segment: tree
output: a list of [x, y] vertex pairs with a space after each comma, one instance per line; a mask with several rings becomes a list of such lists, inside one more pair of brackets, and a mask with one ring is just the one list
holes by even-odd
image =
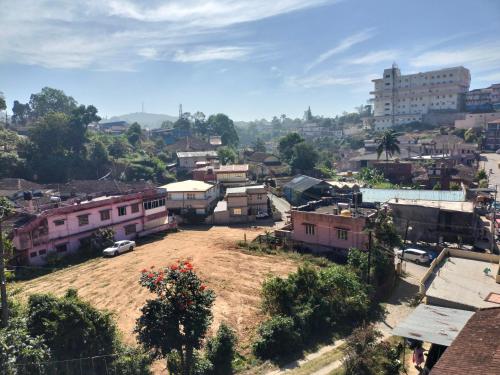
[[372, 185], [376, 185], [386, 181], [382, 172], [377, 169], [373, 168], [363, 168], [358, 172], [357, 177], [357, 179], [367, 184]]
[[183, 261], [158, 271], [150, 270], [143, 270], [140, 279], [140, 284], [156, 295], [155, 299], [149, 299], [141, 310], [141, 315], [137, 321], [136, 328], [138, 339], [152, 354], [156, 358], [166, 358], [169, 371], [174, 374], [187, 375], [192, 375], [195, 358], [195, 350], [199, 349], [210, 325], [212, 320], [211, 308], [215, 299], [215, 294], [203, 284], [194, 271], [190, 262]]
[[105, 146], [101, 141], [97, 140], [92, 145], [90, 156], [90, 160], [96, 170], [96, 178], [100, 177], [109, 161], [109, 155], [107, 150]]
[[228, 375], [233, 374], [232, 361], [235, 355], [236, 335], [232, 329], [223, 322], [219, 327], [216, 336], [208, 340], [206, 346], [206, 359], [211, 362], [212, 368], [211, 374], [216, 375]]
[[234, 125], [233, 121], [225, 114], [220, 113], [215, 115], [212, 115], [208, 118], [207, 123], [210, 135], [216, 135], [221, 136], [222, 144], [227, 146], [234, 147], [238, 146], [239, 142], [239, 138]]
[[140, 125], [136, 122], [132, 123], [126, 132], [126, 135], [129, 142], [132, 146], [137, 147], [139, 143], [142, 139], [142, 130]]
[[261, 138], [257, 138], [253, 146], [254, 151], [259, 152], [266, 152], [266, 147], [265, 143]]
[[189, 131], [191, 128], [191, 123], [187, 118], [183, 117], [181, 118], [180, 118], [175, 122], [173, 126], [174, 128]]
[[0, 95], [0, 111], [6, 110], [7, 107], [6, 102], [4, 97]]
[[23, 104], [16, 100], [13, 103], [12, 111], [13, 113], [12, 118], [12, 122], [15, 124], [21, 125], [25, 125], [27, 122], [30, 116], [30, 109], [29, 104]]
[[237, 159], [238, 157], [235, 151], [230, 147], [223, 146], [218, 148], [217, 152], [220, 163], [224, 165], [234, 163]]
[[386, 161], [396, 153], [400, 154], [399, 141], [396, 136], [396, 133], [392, 130], [386, 130], [383, 134], [379, 142], [377, 149], [377, 155], [380, 159], [381, 154], [385, 152]]
[[102, 119], [97, 115], [98, 109], [92, 105], [86, 106], [84, 105], [80, 105], [71, 112], [67, 133], [68, 145], [75, 154], [79, 155], [84, 148], [84, 144], [87, 142], [87, 138], [86, 134], [88, 126], [91, 123], [100, 121]]
[[293, 170], [307, 171], [312, 170], [315, 166], [319, 158], [319, 155], [313, 146], [307, 143], [303, 142], [294, 146], [293, 150], [293, 154], [291, 164]]
[[119, 158], [123, 157], [129, 153], [130, 149], [130, 145], [127, 140], [121, 137], [114, 137], [113, 142], [108, 146], [108, 150], [109, 154], [110, 155], [115, 158]]
[[52, 112], [61, 113], [68, 115], [77, 107], [77, 103], [74, 98], [65, 94], [64, 91], [48, 87], [43, 87], [41, 92], [31, 95], [29, 103], [29, 106], [31, 110], [31, 116], [35, 119], [40, 118]]
[[484, 169], [481, 169], [477, 172], [476, 176], [476, 180], [478, 181], [483, 180], [487, 180], [488, 178], [488, 176], [485, 170]]
[[293, 150], [294, 146], [305, 141], [298, 133], [289, 133], [284, 137], [280, 139], [278, 147], [279, 153], [281, 158], [289, 164], [291, 160], [293, 155]]

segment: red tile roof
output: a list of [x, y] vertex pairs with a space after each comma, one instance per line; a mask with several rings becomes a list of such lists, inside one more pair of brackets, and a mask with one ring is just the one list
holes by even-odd
[[466, 324], [453, 343], [445, 352], [429, 374], [431, 375], [441, 375], [476, 374], [489, 375], [500, 374], [500, 307], [496, 307], [477, 311]]

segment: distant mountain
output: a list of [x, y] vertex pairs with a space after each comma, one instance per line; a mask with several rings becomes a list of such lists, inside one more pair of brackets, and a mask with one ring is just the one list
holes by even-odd
[[131, 124], [131, 123], [135, 122], [139, 123], [142, 127], [151, 128], [159, 128], [164, 121], [170, 121], [175, 122], [179, 117], [162, 114], [157, 114], [141, 112], [135, 112], [137, 113], [123, 114], [125, 115], [114, 116], [110, 118], [105, 120], [101, 120], [101, 122], [122, 121], [126, 121]]

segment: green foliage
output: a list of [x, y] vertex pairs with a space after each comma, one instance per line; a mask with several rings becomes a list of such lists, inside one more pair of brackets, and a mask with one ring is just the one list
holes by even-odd
[[57, 360], [103, 355], [114, 353], [117, 347], [117, 332], [116, 327], [109, 313], [100, 312], [87, 303], [78, 298], [75, 291], [68, 290], [67, 294], [61, 298], [50, 295], [37, 294], [29, 296], [27, 314], [27, 325], [30, 335], [34, 337], [38, 336], [42, 337], [46, 345], [50, 348], [53, 358]]
[[293, 146], [293, 155], [291, 161], [291, 165], [294, 172], [299, 171], [308, 171], [312, 170], [315, 166], [319, 158], [318, 152], [316, 150], [312, 145], [304, 142], [302, 142]]
[[26, 124], [29, 118], [30, 114], [30, 108], [28, 103], [24, 104], [20, 103], [19, 101], [15, 100], [13, 104], [12, 110], [13, 114], [11, 119], [14, 124], [22, 125]]
[[305, 141], [298, 133], [289, 133], [284, 137], [280, 139], [278, 147], [281, 159], [289, 163], [291, 162], [293, 155], [293, 150], [296, 145]]
[[265, 143], [261, 138], [257, 138], [253, 145], [253, 147], [254, 151], [259, 152], [266, 152], [266, 147]]
[[[32, 363], [46, 361], [50, 359], [51, 357], [49, 348], [44, 344], [42, 336], [34, 336], [29, 333], [26, 323], [26, 319], [22, 317], [15, 318], [11, 318], [7, 327], [0, 329], [0, 373], [7, 375], [17, 375], [22, 367], [16, 366], [25, 363]], [[24, 374], [34, 373], [38, 373], [38, 369], [36, 365], [29, 365], [24, 367]]]
[[442, 188], [441, 184], [439, 181], [435, 183], [433, 187], [433, 190], [441, 190]]
[[464, 134], [464, 138], [465, 142], [470, 143], [479, 143], [483, 135], [483, 129], [481, 128], [470, 128], [466, 130]]
[[180, 369], [173, 374], [192, 375], [193, 365], [196, 350], [200, 348], [212, 319], [211, 308], [215, 299], [214, 292], [206, 288], [193, 270], [193, 266], [188, 262], [180, 262], [171, 266], [158, 271], [143, 270], [140, 279], [140, 284], [156, 294], [157, 298], [148, 300], [141, 310], [142, 314], [137, 321], [136, 330], [139, 342], [143, 344], [146, 349], [150, 350], [155, 358], [167, 358], [174, 363], [178, 362], [172, 360], [171, 356], [179, 356]]
[[451, 191], [452, 190], [461, 190], [461, 185], [459, 183], [455, 182], [451, 182], [449, 187]]
[[486, 179], [481, 179], [478, 184], [479, 188], [488, 188], [488, 180]]
[[228, 146], [233, 147], [237, 147], [239, 143], [239, 138], [234, 125], [233, 121], [225, 114], [220, 113], [218, 114], [210, 116], [207, 121], [207, 126], [211, 135], [217, 135], [221, 136], [222, 144]]
[[[345, 324], [350, 325], [365, 319], [368, 315], [370, 304], [366, 288], [359, 277], [349, 267], [334, 265], [319, 270], [307, 265], [299, 268], [296, 273], [292, 273], [286, 278], [274, 277], [265, 281], [262, 288], [263, 310], [274, 318], [279, 317], [276, 322], [265, 322], [255, 348], [256, 355], [266, 358], [274, 358], [281, 355], [279, 351], [284, 349], [275, 346], [277, 341], [261, 334], [269, 335], [279, 322], [277, 333], [287, 332], [291, 320], [294, 333], [301, 339], [296, 342], [307, 343], [330, 334], [336, 329], [344, 328]], [[293, 347], [296, 352], [302, 346], [298, 345]], [[288, 350], [288, 354], [293, 354], [293, 350]], [[282, 320], [283, 316], [289, 320]]]
[[176, 128], [186, 130], [190, 130], [191, 126], [191, 125], [190, 121], [186, 118], [180, 118], [173, 124], [173, 128]]
[[153, 374], [150, 368], [152, 361], [150, 356], [137, 349], [122, 348], [120, 351], [120, 355], [110, 364], [109, 368], [109, 372], [106, 372], [102, 375], [109, 373], [113, 374], [128, 375], [151, 375]]
[[357, 179], [369, 185], [376, 185], [381, 183], [386, 182], [386, 181], [383, 174], [380, 170], [373, 168], [363, 168], [358, 172], [357, 177]]
[[0, 96], [0, 111], [2, 111], [6, 109], [7, 107], [5, 99], [3, 96]]
[[293, 319], [289, 317], [280, 315], [277, 315], [261, 324], [258, 331], [259, 337], [253, 345], [253, 351], [256, 356], [263, 359], [279, 359], [285, 357], [290, 354], [296, 353], [302, 347], [302, 341], [299, 333], [297, 331]]
[[132, 123], [126, 132], [126, 136], [129, 142], [132, 146], [137, 147], [142, 139], [143, 139], [142, 130], [141, 126], [136, 122]]
[[386, 342], [377, 342], [383, 335], [371, 325], [357, 328], [352, 333], [346, 340], [346, 345], [344, 352], [343, 366], [345, 371], [345, 375], [374, 375], [378, 374], [391, 375], [398, 375], [402, 368], [402, 364], [399, 359], [401, 352], [401, 346], [395, 347]]
[[105, 228], [103, 229], [99, 229], [92, 233], [91, 236], [86, 239], [82, 239], [81, 241], [84, 252], [88, 252], [88, 255], [93, 256], [101, 255], [104, 249], [110, 246], [114, 243], [114, 239], [115, 233], [113, 229], [109, 228]]
[[131, 150], [130, 143], [129, 145], [128, 140], [121, 137], [114, 137], [112, 143], [108, 146], [108, 150], [109, 154], [110, 155], [115, 158], [120, 158], [126, 156]]
[[31, 95], [29, 105], [31, 112], [31, 116], [35, 119], [41, 118], [51, 113], [62, 113], [69, 116], [73, 110], [77, 107], [77, 103], [75, 99], [70, 96], [68, 96], [61, 90], [48, 87], [43, 87], [41, 92]]
[[236, 161], [238, 157], [234, 149], [230, 147], [223, 146], [218, 148], [217, 152], [220, 163], [224, 165], [229, 164], [236, 162]]
[[216, 336], [208, 340], [206, 346], [206, 359], [212, 364], [212, 370], [210, 373], [214, 375], [229, 375], [233, 373], [232, 362], [236, 353], [235, 351], [235, 347], [237, 340], [235, 333], [231, 328], [224, 323], [219, 326]]
[[393, 130], [386, 130], [383, 134], [380, 140], [377, 149], [377, 154], [380, 159], [381, 154], [385, 152], [386, 160], [388, 160], [390, 156], [391, 158], [395, 153], [400, 154], [399, 141], [396, 134]]
[[483, 169], [479, 169], [476, 175], [476, 180], [478, 181], [483, 180], [487, 180], [488, 178], [488, 176], [485, 170]]

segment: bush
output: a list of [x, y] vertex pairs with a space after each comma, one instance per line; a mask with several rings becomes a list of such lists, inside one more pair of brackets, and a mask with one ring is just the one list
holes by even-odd
[[234, 332], [230, 327], [223, 323], [222, 323], [219, 328], [215, 337], [208, 340], [206, 348], [206, 359], [211, 363], [212, 367], [211, 374], [218, 375], [228, 375], [233, 373], [232, 362], [235, 354], [236, 336]]
[[259, 339], [253, 344], [253, 351], [256, 356], [263, 359], [278, 359], [297, 352], [301, 349], [302, 343], [300, 335], [295, 329], [294, 322], [292, 318], [280, 315], [277, 315], [261, 324], [258, 331], [259, 333]]

